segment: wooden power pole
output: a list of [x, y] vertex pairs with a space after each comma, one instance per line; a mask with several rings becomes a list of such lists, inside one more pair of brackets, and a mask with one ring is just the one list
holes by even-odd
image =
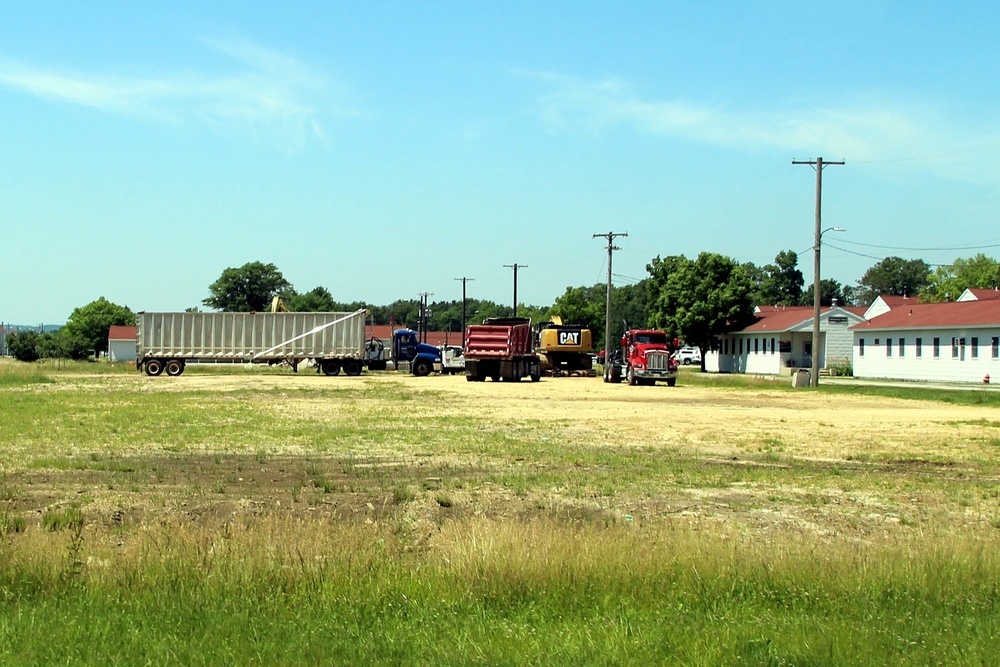
[[816, 174], [815, 233], [814, 238], [814, 268], [813, 323], [811, 346], [811, 367], [810, 386], [818, 387], [819, 364], [820, 312], [821, 291], [820, 286], [821, 279], [820, 266], [822, 231], [821, 215], [822, 193], [822, 173], [825, 166], [832, 165], [844, 165], [846, 161], [824, 161], [821, 156], [813, 160], [793, 160], [792, 165], [799, 165], [806, 164], [814, 167]]
[[619, 233], [609, 232], [605, 234], [594, 233], [591, 238], [601, 237], [607, 239], [608, 263], [607, 281], [606, 302], [606, 319], [604, 349], [605, 353], [605, 364], [607, 364], [607, 358], [611, 351], [611, 314], [612, 292], [612, 265], [613, 251], [622, 249], [613, 244], [613, 240], [618, 237], [627, 237], [628, 233]]

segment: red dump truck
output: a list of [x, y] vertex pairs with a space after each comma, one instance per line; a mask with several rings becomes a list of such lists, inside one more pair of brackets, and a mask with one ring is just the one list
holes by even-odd
[[494, 381], [518, 381], [525, 377], [529, 377], [533, 383], [541, 378], [541, 366], [539, 357], [534, 349], [532, 328], [530, 318], [488, 318], [480, 325], [469, 325], [465, 332], [465, 371], [467, 381], [484, 381], [488, 376]]

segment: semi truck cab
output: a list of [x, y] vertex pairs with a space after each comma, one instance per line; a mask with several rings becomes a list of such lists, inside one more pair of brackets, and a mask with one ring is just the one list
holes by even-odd
[[436, 367], [440, 368], [442, 361], [440, 348], [420, 342], [417, 332], [410, 329], [398, 329], [393, 332], [393, 341], [392, 356], [398, 367], [400, 362], [409, 362], [411, 373], [417, 376], [425, 376], [430, 374]]
[[671, 387], [675, 386], [678, 373], [678, 362], [673, 357], [673, 353], [679, 346], [679, 341], [668, 339], [665, 332], [654, 330], [628, 330], [622, 338], [622, 347], [624, 358], [624, 379], [632, 386], [643, 384], [655, 384], [657, 380], [664, 381]]

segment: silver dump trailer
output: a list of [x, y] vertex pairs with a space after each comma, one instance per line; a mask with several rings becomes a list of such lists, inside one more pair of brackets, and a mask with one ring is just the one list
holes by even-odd
[[312, 360], [325, 375], [338, 375], [342, 368], [346, 375], [359, 375], [366, 364], [366, 348], [365, 331], [366, 311], [362, 309], [354, 312], [200, 313], [161, 313], [141, 312], [137, 314], [137, 367], [151, 376], [165, 374], [175, 376], [182, 374], [188, 361], [228, 361], [250, 363], [288, 363], [295, 371], [301, 361]]

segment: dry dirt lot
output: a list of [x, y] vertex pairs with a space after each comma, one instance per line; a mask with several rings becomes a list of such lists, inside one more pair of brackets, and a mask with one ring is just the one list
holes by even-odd
[[[170, 424], [75, 444], [70, 451], [41, 456], [45, 435], [7, 443], [3, 479], [7, 510], [32, 515], [67, 506], [81, 507], [89, 525], [114, 531], [164, 519], [202, 522], [247, 521], [265, 515], [398, 524], [419, 538], [452, 517], [549, 515], [574, 520], [641, 522], [672, 520], [725, 522], [752, 530], [793, 529], [816, 535], [853, 533], [866, 539], [888, 531], [937, 527], [968, 531], [1000, 525], [996, 487], [1000, 410], [932, 402], [773, 389], [730, 389], [679, 382], [677, 388], [609, 385], [599, 379], [547, 378], [537, 383], [467, 383], [462, 376], [417, 378], [389, 373], [333, 378], [307, 374], [186, 374], [178, 378], [134, 376], [81, 377], [68, 375], [30, 392], [93, 392], [92, 419], [115, 407], [108, 395], [190, 394], [194, 403], [222, 397], [263, 424], [250, 436], [241, 436], [236, 424], [221, 424], [182, 447], [169, 441]], [[268, 419], [283, 423], [280, 436], [269, 436]], [[295, 421], [309, 426], [303, 435], [293, 430]]]

